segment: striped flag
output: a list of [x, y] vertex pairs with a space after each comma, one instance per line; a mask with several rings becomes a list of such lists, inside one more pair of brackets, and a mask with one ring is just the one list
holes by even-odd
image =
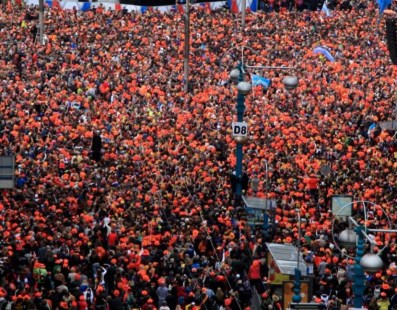
[[251, 4], [250, 5], [250, 9], [252, 12], [256, 12], [258, 8], [258, 0], [252, 0]]
[[239, 7], [237, 3], [237, 0], [228, 0], [227, 3], [229, 8], [232, 12], [233, 13], [238, 13], [239, 11]]
[[182, 14], [184, 13], [184, 5], [182, 4], [178, 4], [177, 7], [178, 12]]
[[53, 0], [52, 3], [52, 8], [61, 9], [62, 9], [61, 5], [59, 1], [60, 0]]

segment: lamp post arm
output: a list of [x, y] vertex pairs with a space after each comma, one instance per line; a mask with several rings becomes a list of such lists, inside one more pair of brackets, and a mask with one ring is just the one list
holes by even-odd
[[358, 224], [352, 217], [348, 217], [348, 219], [356, 228], [360, 228], [357, 230], [359, 234], [361, 234], [372, 244], [375, 242], [366, 234], [365, 229], [362, 225]]
[[355, 219], [349, 216], [348, 218], [349, 222], [351, 222], [354, 226], [359, 227], [357, 226], [362, 226], [360, 225], [354, 220]]
[[[385, 229], [366, 229], [367, 231], [372, 232], [384, 232], [393, 233], [397, 232], [397, 230], [395, 230], [389, 229], [391, 230]], [[360, 233], [373, 245], [376, 245], [375, 241], [372, 239], [374, 238], [370, 238], [364, 229], [360, 229]], [[356, 227], [363, 227], [357, 223], [352, 217], [348, 217], [349, 221]]]
[[372, 232], [377, 232], [392, 233], [397, 233], [397, 230], [395, 229], [367, 229], [367, 231]]
[[373, 245], [374, 245], [376, 244], [374, 240], [372, 239], [374, 238], [370, 238], [364, 230], [361, 230], [361, 234]]
[[278, 66], [250, 66], [246, 65], [247, 68], [254, 69], [282, 69], [280, 70], [285, 69], [295, 69], [295, 67]]

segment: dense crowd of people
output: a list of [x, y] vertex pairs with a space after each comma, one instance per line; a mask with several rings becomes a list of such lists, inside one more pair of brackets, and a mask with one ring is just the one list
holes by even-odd
[[[45, 8], [45, 45], [38, 40], [37, 7], [4, 5], [0, 10], [0, 155], [16, 155], [16, 187], [2, 190], [0, 198], [0, 309], [238, 309], [249, 309], [254, 294], [259, 293], [262, 309], [283, 309], [283, 304], [269, 276], [266, 242], [296, 243], [298, 238], [297, 208], [301, 213], [302, 255], [309, 264], [314, 264], [314, 301], [323, 303], [330, 309], [337, 309], [352, 302], [352, 261], [335, 243], [332, 234], [344, 228], [345, 223], [331, 220], [331, 199], [333, 195], [352, 195], [355, 201], [372, 201], [377, 207], [367, 215], [366, 225], [370, 227], [388, 227], [383, 207], [394, 224], [397, 204], [396, 172], [397, 145], [394, 131], [381, 130], [380, 122], [396, 118], [396, 71], [389, 58], [382, 18], [374, 1], [347, 11], [334, 10], [330, 18], [317, 11], [298, 10], [248, 14], [245, 29], [241, 29], [238, 16], [225, 9], [211, 11], [197, 6], [191, 13], [190, 89], [188, 93], [183, 92], [183, 15], [179, 12], [160, 13], [154, 9], [145, 13], [105, 10], [99, 5], [86, 12]], [[265, 198], [268, 178], [268, 197], [278, 202], [268, 230], [249, 226], [241, 201], [232, 194], [230, 178], [236, 164], [235, 143], [231, 135], [231, 124], [235, 119], [236, 88], [227, 75], [239, 59], [240, 46], [250, 46], [243, 51], [246, 64], [257, 66], [293, 66], [293, 71], [247, 69], [247, 75], [258, 74], [272, 80], [272, 86], [266, 90], [257, 85], [246, 99], [245, 119], [249, 125], [249, 141], [244, 147], [244, 172], [260, 180], [258, 191], [247, 188], [244, 194]], [[396, 235], [379, 233], [374, 236], [384, 264], [384, 269], [366, 279], [365, 303], [369, 309], [397, 309]], [[299, 87], [292, 91], [283, 90], [282, 80], [288, 73], [299, 76]], [[319, 46], [326, 47], [335, 61], [312, 51]], [[354, 212], [361, 212], [361, 204], [353, 204]]]

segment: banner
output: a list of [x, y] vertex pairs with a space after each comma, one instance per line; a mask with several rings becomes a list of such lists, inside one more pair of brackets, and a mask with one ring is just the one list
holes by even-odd
[[[106, 10], [119, 10], [124, 9], [130, 12], [132, 11], [143, 12], [147, 10], [148, 6], [128, 5], [129, 4], [112, 3], [99, 1], [97, 2], [79, 2], [75, 0], [46, 0], [46, 7], [54, 8], [58, 2], [62, 9], [69, 10], [76, 8], [82, 11], [86, 11], [92, 9], [102, 6]], [[202, 2], [199, 6], [204, 6], [206, 10], [208, 9], [212, 10], [223, 7], [225, 3], [224, 1], [218, 1], [214, 2]], [[150, 6], [152, 8], [161, 12], [176, 12], [175, 0], [172, 5]], [[39, 0], [26, 0], [26, 5], [39, 5]], [[184, 7], [183, 3], [179, 6]], [[191, 6], [196, 6], [196, 4]]]
[[[173, 6], [182, 4], [182, 5], [186, 3], [186, 1], [185, 0], [181, 1], [163, 0], [120, 0], [121, 5], [122, 4], [126, 4], [140, 6], [145, 7], [160, 6], [164, 6], [171, 5]], [[194, 4], [195, 3], [218, 2], [214, 0], [208, 0], [210, 1], [204, 0], [195, 0]]]
[[[227, 0], [227, 7], [234, 13], [238, 13], [242, 11], [243, 1], [241, 0]], [[244, 9], [248, 9], [253, 12], [256, 12], [258, 8], [258, 0], [246, 0], [246, 8]]]

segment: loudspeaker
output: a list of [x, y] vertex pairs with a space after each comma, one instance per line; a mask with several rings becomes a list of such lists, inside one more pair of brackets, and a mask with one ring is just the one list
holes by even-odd
[[394, 65], [397, 65], [397, 32], [396, 19], [387, 19], [386, 22], [386, 34], [387, 44], [391, 60]]

